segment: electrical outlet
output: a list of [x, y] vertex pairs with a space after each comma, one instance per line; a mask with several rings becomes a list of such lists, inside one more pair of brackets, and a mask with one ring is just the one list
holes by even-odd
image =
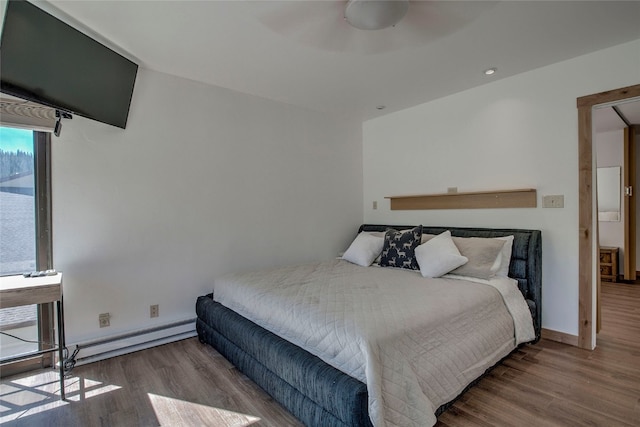
[[458, 192], [458, 188], [456, 187], [448, 187], [447, 189], [447, 193], [450, 194], [456, 194]]
[[373, 201], [372, 206], [373, 210], [377, 210], [378, 206], [378, 205], [377, 201]]
[[150, 306], [150, 316], [151, 318], [158, 317], [159, 315], [159, 305], [157, 304]]
[[101, 313], [103, 314], [99, 314], [99, 324], [100, 328], [107, 327], [111, 326], [110, 325], [110, 314], [108, 313]]

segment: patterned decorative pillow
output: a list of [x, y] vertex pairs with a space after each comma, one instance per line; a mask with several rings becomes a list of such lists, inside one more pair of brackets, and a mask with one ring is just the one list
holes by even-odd
[[415, 248], [421, 244], [422, 228], [422, 224], [411, 229], [400, 231], [393, 229], [388, 229], [385, 234], [385, 239], [379, 266], [386, 267], [395, 267], [418, 270], [419, 266], [415, 257]]

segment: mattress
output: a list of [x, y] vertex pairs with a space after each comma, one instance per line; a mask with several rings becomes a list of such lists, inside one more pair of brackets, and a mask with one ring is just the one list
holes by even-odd
[[514, 349], [518, 344], [535, 339], [530, 311], [514, 279], [502, 278], [481, 282], [449, 278], [425, 279], [414, 271], [390, 268], [362, 267], [340, 260], [323, 262], [270, 270], [227, 275], [214, 281], [214, 299], [218, 302], [269, 331], [302, 348], [334, 367], [367, 385], [369, 414], [375, 426], [418, 426], [433, 425], [436, 421], [434, 413], [439, 406], [453, 399], [472, 381]]

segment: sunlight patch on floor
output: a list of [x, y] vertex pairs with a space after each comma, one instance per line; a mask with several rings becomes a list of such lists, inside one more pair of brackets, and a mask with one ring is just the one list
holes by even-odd
[[66, 401], [60, 400], [60, 384], [56, 373], [40, 373], [32, 376], [28, 376], [13, 380], [5, 381], [0, 385], [0, 424], [39, 413], [55, 409], [73, 402], [77, 402], [120, 389], [120, 386], [108, 384], [93, 380], [79, 377], [66, 378], [65, 383]]
[[65, 388], [67, 401], [80, 401], [106, 393], [121, 389], [123, 387], [110, 384], [105, 384], [101, 382], [85, 378], [74, 377], [72, 382], [68, 382]]
[[0, 424], [28, 416], [34, 414], [57, 408], [67, 404], [67, 403], [60, 400], [59, 387], [59, 382], [54, 375], [45, 375], [39, 374], [3, 382], [0, 386]]
[[[235, 412], [227, 410], [159, 395], [148, 393], [148, 396], [160, 425], [207, 425], [214, 421], [220, 426], [231, 427], [235, 427], [248, 426], [261, 420], [259, 417]], [[219, 424], [222, 419], [224, 424]]]

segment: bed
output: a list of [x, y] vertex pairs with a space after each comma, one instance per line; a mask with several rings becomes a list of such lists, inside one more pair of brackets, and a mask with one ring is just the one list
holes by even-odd
[[[431, 237], [449, 233], [455, 239], [481, 238], [487, 241], [514, 236], [506, 277], [462, 281], [457, 275], [425, 280], [419, 272], [397, 268], [363, 267], [341, 259], [266, 271], [239, 273], [216, 279], [213, 293], [199, 297], [196, 302], [197, 330], [200, 341], [211, 345], [307, 426], [421, 426], [434, 424], [438, 414], [445, 410], [457, 397], [518, 346], [538, 341], [541, 327], [541, 232], [536, 230], [435, 227], [422, 226], [422, 235]], [[388, 229], [409, 230], [415, 226], [363, 224], [356, 235], [383, 233]], [[516, 319], [525, 319], [521, 330]], [[428, 329], [421, 322], [431, 322]], [[356, 305], [365, 309], [357, 312]]]

